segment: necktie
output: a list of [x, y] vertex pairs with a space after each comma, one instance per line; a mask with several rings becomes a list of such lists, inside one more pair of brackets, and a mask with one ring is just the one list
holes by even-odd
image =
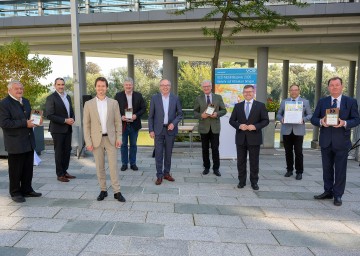
[[207, 103], [208, 105], [211, 104], [210, 97], [211, 96], [207, 95]]
[[246, 102], [246, 106], [245, 111], [246, 119], [248, 119], [250, 110], [250, 102]]
[[335, 99], [337, 98], [333, 99], [333, 103], [331, 107], [332, 108], [337, 108], [337, 99]]

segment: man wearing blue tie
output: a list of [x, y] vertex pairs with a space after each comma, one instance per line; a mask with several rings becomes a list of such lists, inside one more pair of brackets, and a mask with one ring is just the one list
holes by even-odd
[[[319, 142], [321, 149], [323, 171], [324, 189], [324, 193], [314, 196], [315, 199], [330, 199], [334, 198], [334, 205], [338, 206], [342, 205], [342, 198], [345, 188], [348, 151], [351, 147], [351, 142], [350, 138], [351, 134], [351, 128], [356, 127], [360, 122], [358, 110], [358, 105], [355, 99], [342, 95], [343, 88], [342, 79], [338, 77], [333, 77], [328, 82], [328, 89], [330, 96], [320, 99], [317, 105], [311, 121], [312, 124], [320, 127], [320, 135]], [[337, 108], [339, 109], [339, 115], [338, 124], [332, 126], [327, 123], [326, 116], [326, 109]]]
[[264, 103], [254, 100], [255, 90], [253, 85], [245, 85], [243, 91], [243, 95], [245, 100], [239, 103], [235, 104], [234, 109], [229, 120], [230, 125], [236, 129], [236, 135], [235, 140], [237, 148], [237, 159], [238, 177], [239, 181], [238, 188], [242, 188], [246, 185], [247, 171], [246, 173], [247, 155], [249, 151], [250, 169], [250, 177], [251, 187], [255, 190], [259, 190], [258, 182], [260, 145], [262, 144], [262, 134], [261, 129], [267, 126], [269, 122], [268, 114]]

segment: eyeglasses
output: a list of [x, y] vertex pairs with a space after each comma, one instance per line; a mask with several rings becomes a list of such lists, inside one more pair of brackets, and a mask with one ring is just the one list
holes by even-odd
[[254, 93], [254, 91], [252, 90], [250, 91], [243, 91], [244, 95], [246, 93]]
[[161, 87], [170, 86], [170, 84], [160, 84]]

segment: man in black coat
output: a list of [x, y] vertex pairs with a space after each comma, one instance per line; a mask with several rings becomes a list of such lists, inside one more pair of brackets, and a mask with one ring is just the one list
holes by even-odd
[[253, 85], [246, 85], [243, 90], [243, 94], [245, 99], [244, 101], [236, 104], [229, 120], [230, 125], [236, 129], [237, 162], [238, 174], [239, 181], [238, 188], [243, 188], [246, 184], [246, 179], [247, 175], [246, 171], [247, 157], [247, 152], [249, 152], [250, 168], [250, 177], [251, 187], [255, 190], [259, 190], [258, 182], [260, 145], [262, 144], [262, 132], [261, 130], [269, 124], [268, 114], [264, 103], [254, 100], [255, 90]]
[[[129, 77], [125, 79], [123, 84], [124, 90], [116, 94], [115, 99], [118, 101], [121, 115], [122, 123], [122, 135], [121, 158], [122, 164], [121, 171], [126, 171], [128, 168], [128, 163], [130, 163], [130, 168], [135, 171], [139, 170], [136, 164], [137, 144], [138, 133], [142, 126], [141, 123], [141, 116], [145, 113], [146, 109], [145, 102], [141, 93], [134, 91], [134, 84], [132, 78]], [[128, 141], [130, 141], [130, 148], [128, 151]]]
[[24, 197], [39, 197], [43, 194], [34, 191], [32, 187], [33, 168], [33, 164], [35, 144], [33, 129], [36, 125], [30, 120], [31, 108], [29, 101], [22, 97], [24, 89], [22, 84], [18, 81], [13, 81], [8, 84], [8, 93], [9, 95], [0, 102], [0, 126], [3, 130], [5, 148], [8, 153], [9, 183], [9, 190], [12, 200], [19, 203], [26, 201]]
[[63, 78], [56, 78], [54, 84], [55, 92], [48, 96], [46, 100], [46, 116], [48, 120], [50, 120], [49, 130], [52, 136], [54, 145], [55, 157], [56, 170], [57, 178], [60, 182], [69, 182], [69, 179], [77, 178], [71, 175], [67, 172], [69, 165], [71, 150], [72, 126], [74, 124], [75, 118], [70, 96], [66, 94], [65, 89], [65, 82]]

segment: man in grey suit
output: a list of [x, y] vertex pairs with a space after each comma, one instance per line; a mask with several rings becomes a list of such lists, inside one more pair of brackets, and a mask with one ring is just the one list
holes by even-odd
[[[209, 144], [211, 144], [213, 164], [213, 171], [216, 176], [221, 176], [219, 169], [220, 165], [219, 152], [219, 144], [220, 122], [220, 117], [225, 115], [227, 112], [221, 95], [215, 94], [211, 92], [212, 84], [210, 80], [204, 80], [201, 85], [203, 92], [196, 99], [194, 105], [194, 117], [199, 119], [198, 131], [199, 131], [201, 138], [202, 146], [202, 150], [203, 164], [204, 168], [203, 175], [208, 175], [210, 167], [209, 150]], [[214, 112], [212, 114], [206, 113], [209, 105], [214, 108]]]
[[178, 97], [170, 92], [171, 86], [171, 82], [165, 78], [160, 81], [160, 92], [152, 96], [150, 104], [149, 117], [148, 122], [150, 137], [155, 139], [155, 158], [157, 174], [157, 179], [155, 183], [156, 185], [160, 185], [164, 179], [173, 182], [175, 179], [170, 175], [172, 151], [176, 135], [178, 131], [178, 124], [182, 118], [182, 109], [180, 101]]
[[[284, 177], [289, 177], [293, 175], [294, 165], [294, 157], [293, 150], [295, 153], [295, 160], [296, 180], [301, 180], [303, 171], [303, 155], [302, 151], [303, 143], [304, 136], [306, 132], [305, 126], [305, 122], [310, 120], [312, 116], [311, 109], [308, 100], [300, 97], [300, 89], [298, 84], [294, 84], [290, 86], [289, 94], [290, 92], [290, 98], [286, 99], [281, 102], [280, 108], [277, 114], [277, 119], [282, 123], [281, 130], [281, 134], [283, 137], [283, 142], [285, 150], [286, 161], [287, 167], [287, 171]], [[296, 124], [284, 123], [285, 104], [288, 101], [302, 102], [303, 106], [302, 123]]]

